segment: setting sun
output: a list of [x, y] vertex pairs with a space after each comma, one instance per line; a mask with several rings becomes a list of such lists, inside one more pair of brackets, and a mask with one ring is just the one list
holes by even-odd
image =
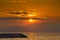
[[39, 23], [43, 23], [43, 21], [41, 20], [29, 19], [27, 20], [25, 20], [24, 23], [25, 25], [29, 25]]
[[30, 22], [34, 22], [34, 20], [32, 19], [27, 20]]
[[24, 24], [27, 25], [29, 25], [37, 23], [39, 21], [32, 19], [27, 19], [29, 20], [25, 20]]
[[29, 19], [28, 22], [35, 22], [35, 20], [31, 19]]

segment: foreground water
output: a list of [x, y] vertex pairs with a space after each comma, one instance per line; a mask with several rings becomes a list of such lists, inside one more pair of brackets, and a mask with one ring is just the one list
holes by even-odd
[[[47, 21], [46, 20], [43, 21], [43, 20], [38, 20], [36, 21], [35, 19], [34, 21], [33, 20], [24, 20], [24, 21], [23, 20], [0, 20], [0, 32], [18, 32], [19, 33], [21, 32], [26, 35], [28, 38], [0, 38], [0, 40], [60, 40], [60, 33], [59, 33], [60, 32], [60, 22], [59, 21], [55, 22], [55, 21], [50, 21], [50, 20], [47, 20]], [[28, 31], [33, 31], [33, 32], [28, 32]], [[48, 31], [48, 32], [43, 32], [43, 31]], [[50, 32], [48, 33], [48, 32]], [[33, 22], [32, 21], [33, 21]], [[37, 31], [38, 31], [38, 32]], [[41, 31], [42, 31], [42, 32]], [[53, 31], [54, 31], [54, 32]], [[52, 33], [53, 32], [53, 33]]]
[[[19, 32], [17, 33], [22, 33], [26, 35], [28, 38], [0, 38], [0, 40], [60, 40], [60, 33], [56, 32]], [[16, 33], [16, 32], [15, 31], [15, 33]]]

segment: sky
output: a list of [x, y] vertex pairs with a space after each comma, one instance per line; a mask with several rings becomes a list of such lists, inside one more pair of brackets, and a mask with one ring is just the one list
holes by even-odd
[[4, 16], [8, 16], [5, 12], [6, 11], [10, 12], [13, 11], [18, 11], [22, 10], [27, 11], [33, 11], [40, 15], [41, 16], [47, 16], [60, 17], [60, 0], [0, 0], [0, 11], [4, 11], [4, 12], [5, 13], [1, 13], [0, 14], [2, 17], [3, 15], [4, 14]]
[[[34, 31], [34, 32], [38, 31], [41, 32], [39, 31], [53, 32], [60, 32], [60, 0], [0, 0], [0, 32], [14, 32], [15, 31], [16, 32], [25, 31], [23, 32], [28, 31]], [[42, 17], [46, 17], [45, 21], [44, 19], [39, 20], [35, 21], [37, 22], [29, 23], [30, 22], [26, 23], [27, 22], [22, 20], [18, 20], [14, 17], [17, 17], [13, 15], [8, 15], [9, 12], [16, 11], [20, 11], [21, 10], [31, 12], [37, 12], [35, 13], [39, 15], [38, 16]], [[13, 16], [13, 20], [12, 18]], [[7, 19], [7, 20], [6, 21], [6, 19]]]

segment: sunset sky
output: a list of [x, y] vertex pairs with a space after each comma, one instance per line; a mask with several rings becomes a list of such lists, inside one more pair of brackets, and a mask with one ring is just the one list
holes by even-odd
[[60, 17], [60, 0], [0, 0], [0, 11], [4, 11], [2, 12], [4, 13], [0, 13], [0, 17], [3, 16], [9, 16], [5, 13], [4, 12], [9, 11], [9, 12], [14, 11], [18, 11], [22, 10], [27, 11], [33, 11], [38, 13], [36, 14], [39, 14], [41, 16], [47, 16]]
[[[12, 30], [15, 31], [28, 31], [26, 30], [30, 31], [49, 31], [60, 32], [60, 0], [0, 0], [0, 32], [3, 31], [1, 32], [8, 31], [12, 31]], [[29, 12], [35, 12], [39, 17], [43, 17], [42, 18], [42, 20], [37, 20], [39, 21], [32, 22], [32, 24], [28, 22], [29, 23], [25, 23], [28, 21], [25, 21], [15, 20], [15, 17], [17, 16], [13, 15], [8, 15], [9, 12], [16, 11], [21, 11], [21, 10]], [[43, 18], [46, 17], [45, 21]], [[7, 18], [8, 20], [9, 21], [6, 20]], [[12, 19], [12, 17], [13, 17], [13, 18]], [[10, 18], [10, 19], [9, 20], [9, 18]], [[2, 19], [4, 20], [1, 20]], [[13, 20], [14, 20], [14, 21], [13, 22]], [[31, 21], [31, 20], [30, 19], [30, 21]], [[22, 26], [22, 24], [23, 24], [23, 25]], [[26, 26], [26, 24], [27, 24], [27, 25]], [[24, 26], [25, 26], [25, 27], [24, 28]], [[30, 30], [30, 29], [31, 29], [32, 30]], [[11, 30], [10, 30], [10, 29], [11, 29]]]

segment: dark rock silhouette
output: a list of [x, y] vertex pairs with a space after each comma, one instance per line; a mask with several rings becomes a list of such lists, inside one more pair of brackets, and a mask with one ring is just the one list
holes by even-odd
[[27, 36], [23, 34], [0, 34], [0, 38], [27, 38]]

